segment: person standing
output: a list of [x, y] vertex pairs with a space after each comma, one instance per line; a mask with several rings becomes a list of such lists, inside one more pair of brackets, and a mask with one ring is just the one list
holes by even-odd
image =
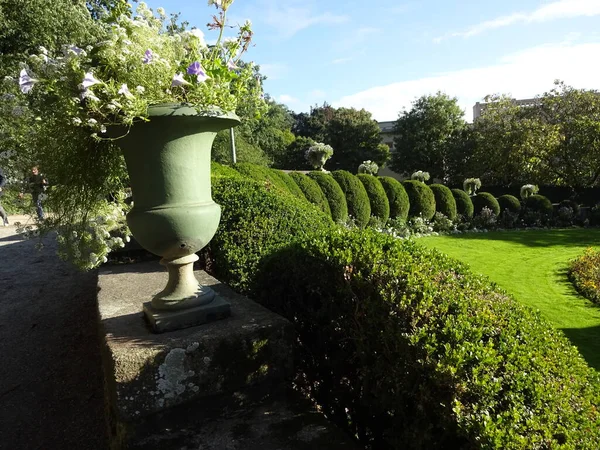
[[[8, 215], [0, 203], [0, 220], [1, 218], [4, 226], [9, 226]], [[6, 184], [6, 178], [2, 169], [1, 167], [0, 169], [0, 201], [3, 194], [3, 189]]]
[[[38, 218], [40, 221], [44, 220], [44, 212], [42, 206], [42, 196], [48, 184], [46, 179], [39, 173], [39, 166], [34, 166], [31, 170], [31, 174], [26, 180], [26, 184], [30, 193], [31, 191], [33, 201], [36, 206], [36, 210]], [[21, 199], [23, 196], [23, 192], [20, 195]]]

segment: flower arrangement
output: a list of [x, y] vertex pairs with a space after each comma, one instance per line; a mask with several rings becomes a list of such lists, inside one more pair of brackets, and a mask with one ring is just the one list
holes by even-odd
[[478, 178], [468, 178], [464, 180], [463, 185], [463, 189], [469, 196], [473, 196], [476, 195], [477, 190], [481, 189], [482, 184], [480, 179]]
[[379, 167], [376, 163], [369, 160], [367, 160], [360, 164], [358, 168], [358, 173], [364, 173], [372, 175], [376, 175], [379, 169]]
[[27, 141], [28, 160], [40, 166], [50, 184], [46, 206], [51, 213], [33, 229], [23, 227], [24, 235], [35, 236], [56, 230], [60, 256], [85, 269], [91, 269], [106, 260], [109, 252], [123, 246], [129, 235], [124, 218], [132, 202], [127, 197], [128, 176], [121, 152], [116, 143], [136, 122], [148, 121], [148, 107], [163, 103], [182, 103], [196, 108], [199, 113], [216, 115], [235, 111], [241, 118], [260, 115], [266, 107], [262, 92], [261, 79], [254, 64], [241, 60], [251, 44], [253, 34], [250, 21], [234, 26], [227, 22], [227, 13], [234, 0], [208, 0], [217, 11], [207, 28], [216, 34], [215, 44], [209, 44], [198, 28], [187, 29], [168, 20], [162, 7], [153, 12], [144, 2], [137, 3], [135, 14], [126, 0], [118, 0], [108, 14], [93, 22], [98, 29], [92, 35], [101, 37], [93, 42], [77, 42], [63, 48], [62, 54], [53, 54], [43, 47], [23, 63], [16, 81], [21, 94], [14, 106], [24, 109], [23, 119], [36, 128]]
[[323, 165], [330, 159], [334, 152], [332, 147], [323, 143], [317, 143], [312, 146], [306, 151], [305, 156], [310, 165], [317, 169], [324, 171]]
[[430, 178], [430, 174], [427, 172], [418, 170], [411, 175], [411, 179], [423, 182], [428, 181]]
[[521, 187], [520, 191], [520, 195], [522, 199], [525, 199], [538, 193], [540, 191], [539, 190], [538, 186], [531, 184], [526, 184]]

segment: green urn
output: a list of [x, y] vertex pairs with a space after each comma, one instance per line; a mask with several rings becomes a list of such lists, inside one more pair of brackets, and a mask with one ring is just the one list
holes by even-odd
[[214, 305], [215, 293], [208, 287], [201, 286], [194, 275], [193, 263], [198, 260], [197, 252], [209, 243], [216, 231], [220, 220], [220, 207], [211, 198], [211, 148], [217, 132], [239, 125], [239, 118], [233, 114], [225, 114], [217, 110], [200, 113], [192, 106], [181, 104], [161, 104], [148, 108], [148, 121], [132, 126], [126, 136], [117, 140], [123, 152], [128, 169], [133, 196], [133, 207], [127, 216], [127, 222], [134, 237], [143, 248], [162, 257], [161, 262], [168, 269], [168, 281], [166, 287], [144, 306], [145, 313], [155, 331], [163, 331], [195, 325], [229, 313], [229, 305]]

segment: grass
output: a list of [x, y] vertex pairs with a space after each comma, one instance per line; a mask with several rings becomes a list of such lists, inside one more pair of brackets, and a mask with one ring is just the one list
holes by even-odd
[[542, 230], [477, 233], [423, 238], [418, 241], [431, 248], [435, 248], [470, 265], [473, 271], [487, 276], [500, 287], [510, 293], [520, 302], [540, 311], [542, 315], [563, 332], [579, 350], [590, 366], [600, 371], [600, 307], [578, 294], [567, 277], [567, 262], [581, 254], [586, 247], [600, 247], [600, 229], [562, 229], [560, 230]]

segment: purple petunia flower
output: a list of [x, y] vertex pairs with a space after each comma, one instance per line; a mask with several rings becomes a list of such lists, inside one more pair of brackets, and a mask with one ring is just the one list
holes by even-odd
[[191, 75], [195, 75], [197, 76], [197, 80], [198, 82], [202, 82], [206, 81], [209, 77], [207, 75], [199, 62], [193, 62], [187, 69], [187, 73]]
[[101, 81], [95, 78], [91, 72], [87, 72], [84, 76], [84, 78], [80, 86], [83, 90], [87, 90], [90, 87], [96, 84], [100, 84], [102, 82]]
[[31, 78], [28, 74], [26, 70], [27, 69], [22, 69], [20, 73], [19, 80], [19, 86], [22, 93], [26, 94], [30, 92], [34, 85], [38, 80]]
[[179, 73], [173, 76], [171, 87], [174, 87], [188, 85], [191, 84], [185, 80], [182, 73]]
[[148, 64], [152, 62], [154, 57], [152, 50], [149, 49], [145, 51], [145, 55], [142, 59], [142, 61], [144, 64]]
[[240, 68], [233, 62], [233, 59], [230, 59], [227, 64], [228, 69], [231, 71], [238, 69]]
[[68, 46], [67, 50], [73, 53], [77, 56], [79, 56], [84, 50], [74, 45], [69, 45], [71, 46]]

